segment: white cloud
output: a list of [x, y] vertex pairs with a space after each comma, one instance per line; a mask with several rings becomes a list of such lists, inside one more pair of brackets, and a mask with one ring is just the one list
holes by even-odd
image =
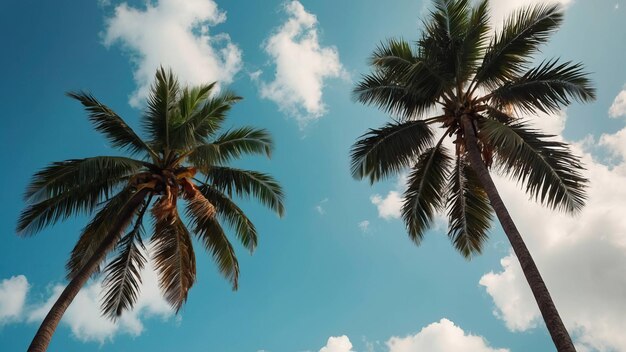
[[613, 118], [616, 118], [622, 116], [626, 116], [626, 87], [620, 91], [614, 100], [612, 104], [609, 109], [609, 116]]
[[[174, 312], [162, 297], [158, 284], [157, 274], [149, 260], [142, 274], [143, 282], [139, 297], [132, 311], [126, 311], [115, 323], [103, 316], [100, 309], [100, 300], [104, 293], [101, 279], [92, 281], [82, 288], [62, 318], [61, 323], [69, 327], [72, 333], [79, 341], [94, 341], [102, 343], [113, 340], [117, 334], [126, 334], [132, 336], [139, 336], [144, 331], [143, 319], [156, 316], [167, 320]], [[23, 321], [37, 325], [41, 322], [63, 290], [65, 286], [57, 284], [52, 287], [50, 295], [42, 302], [37, 302], [24, 305], [28, 284], [26, 277], [22, 275], [4, 280], [0, 283], [0, 324], [6, 321], [5, 312], [12, 322]]]
[[370, 198], [371, 203], [377, 207], [379, 217], [387, 220], [394, 219], [399, 219], [401, 216], [401, 210], [403, 202], [402, 197], [398, 191], [389, 191], [387, 195], [383, 197], [379, 194], [372, 195]]
[[444, 318], [425, 327], [417, 334], [404, 337], [392, 337], [386, 342], [390, 352], [418, 352], [422, 351], [435, 352], [505, 352], [509, 350], [505, 349], [499, 349], [491, 348], [483, 337], [470, 334], [465, 332], [451, 321]]
[[[416, 334], [403, 337], [392, 336], [386, 343], [387, 352], [420, 352], [424, 351], [431, 352], [508, 352], [508, 349], [496, 349], [491, 347], [483, 337], [467, 333], [462, 329], [449, 320], [444, 318], [423, 328]], [[337, 337], [330, 337], [326, 345], [318, 352], [353, 352], [353, 346], [348, 337], [344, 335]], [[375, 347], [373, 343], [366, 342], [366, 347], [368, 351], [373, 351]]]
[[[580, 214], [574, 216], [550, 211], [528, 200], [526, 195], [511, 181], [495, 178], [502, 196], [527, 243], [548, 286], [565, 323], [569, 330], [574, 332], [574, 339], [583, 350], [598, 351], [626, 350], [626, 337], [620, 328], [626, 324], [626, 277], [623, 273], [626, 262], [626, 190], [622, 185], [626, 184], [626, 162], [623, 158], [626, 150], [626, 128], [614, 134], [604, 134], [599, 143], [621, 158], [617, 165], [610, 166], [595, 160], [586, 148], [592, 146], [586, 140], [574, 144], [574, 152], [582, 156], [587, 170], [585, 174], [590, 180], [587, 204]], [[502, 259], [502, 271], [485, 274], [480, 281], [494, 301], [496, 315], [503, 319], [509, 329], [521, 331], [530, 329], [540, 324], [540, 315], [516, 258], [512, 254]]]
[[[318, 22], [316, 16], [306, 11], [302, 4], [297, 1], [292, 1], [285, 4], [284, 10], [289, 17], [287, 21], [281, 26], [264, 42], [263, 48], [270, 57], [276, 67], [274, 80], [270, 83], [260, 82], [260, 93], [262, 97], [274, 101], [281, 111], [297, 119], [302, 129], [308, 122], [318, 119], [326, 113], [327, 109], [322, 99], [322, 93], [325, 79], [331, 78], [348, 77], [340, 61], [338, 52], [335, 47], [322, 47], [319, 42], [318, 33]], [[260, 74], [257, 70], [251, 78], [258, 79]]]
[[369, 227], [370, 223], [368, 220], [364, 220], [358, 223], [358, 225], [359, 229], [364, 233], [368, 233], [369, 231]]
[[159, 0], [155, 2], [147, 1], [144, 9], [136, 9], [124, 3], [116, 7], [114, 15], [106, 20], [106, 28], [104, 32], [104, 44], [108, 46], [119, 42], [129, 50], [135, 65], [134, 78], [138, 87], [129, 100], [133, 106], [140, 106], [147, 95], [156, 70], [160, 65], [171, 68], [185, 84], [198, 84], [216, 81], [226, 84], [230, 83], [236, 73], [240, 70], [242, 62], [240, 49], [232, 42], [227, 34], [209, 34], [209, 28], [225, 21], [227, 15], [218, 9], [217, 4], [212, 0]]
[[325, 204], [328, 203], [329, 199], [328, 198], [324, 198], [314, 207], [317, 212], [321, 215], [325, 215], [326, 213], [326, 211], [324, 207]]
[[19, 275], [0, 281], [0, 326], [1, 326], [13, 321], [20, 320], [24, 306], [27, 293], [29, 289], [29, 285], [26, 277], [22, 275]]
[[352, 344], [347, 336], [344, 335], [336, 337], [330, 337], [327, 342], [326, 346], [322, 347], [318, 352], [353, 352], [352, 348]]

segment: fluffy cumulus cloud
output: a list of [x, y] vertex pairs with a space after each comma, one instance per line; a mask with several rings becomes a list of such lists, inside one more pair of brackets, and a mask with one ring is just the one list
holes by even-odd
[[353, 352], [352, 348], [352, 344], [347, 336], [344, 335], [336, 337], [330, 337], [327, 342], [326, 346], [322, 347], [318, 352]]
[[626, 116], [626, 85], [617, 95], [609, 109], [609, 117], [616, 118], [622, 116]]
[[120, 43], [131, 53], [135, 66], [134, 78], [137, 84], [137, 89], [130, 98], [131, 105], [139, 106], [147, 95], [156, 70], [160, 66], [172, 68], [182, 82], [189, 84], [197, 84], [218, 81], [225, 84], [230, 83], [236, 73], [240, 70], [242, 62], [240, 49], [233, 43], [227, 34], [211, 34], [209, 28], [226, 21], [226, 14], [218, 9], [217, 4], [212, 0], [160, 0], [145, 2], [145, 8], [141, 9], [134, 8], [125, 3], [116, 7], [112, 16], [106, 20], [106, 26], [103, 36], [105, 45], [109, 46], [115, 43]]
[[408, 173], [400, 173], [394, 185], [394, 189], [388, 192], [387, 195], [375, 194], [370, 197], [370, 202], [377, 207], [379, 217], [386, 220], [397, 219], [401, 218], [401, 210], [403, 203], [402, 195], [407, 187]]
[[[149, 262], [143, 273], [143, 282], [140, 295], [133, 311], [125, 312], [118, 320], [114, 322], [101, 315], [100, 300], [103, 295], [102, 280], [96, 280], [89, 283], [78, 294], [64, 315], [61, 324], [69, 327], [74, 337], [82, 341], [93, 341], [101, 343], [112, 340], [117, 334], [126, 334], [132, 336], [139, 336], [144, 330], [142, 319], [156, 317], [166, 320], [174, 313], [162, 296], [158, 284], [157, 276]], [[0, 282], [0, 323], [21, 321], [34, 324], [39, 324], [64, 289], [64, 285], [56, 284], [50, 290], [50, 295], [42, 302], [25, 302], [29, 286], [26, 277], [20, 275]]]
[[[386, 343], [386, 351], [391, 352], [419, 352], [423, 351], [434, 352], [508, 352], [508, 349], [498, 349], [490, 347], [488, 343], [483, 337], [471, 334], [466, 332], [451, 321], [444, 318], [423, 328], [416, 334], [403, 337], [391, 337]], [[326, 345], [318, 352], [353, 352], [353, 347], [348, 337], [344, 335], [339, 337], [330, 337]], [[368, 349], [373, 350], [375, 345], [369, 344]]]
[[[297, 119], [301, 127], [325, 114], [327, 110], [322, 98], [322, 93], [326, 78], [348, 77], [340, 61], [338, 52], [335, 47], [324, 47], [320, 45], [318, 30], [318, 22], [316, 16], [307, 11], [299, 1], [292, 1], [285, 4], [284, 10], [288, 16], [287, 21], [273, 32], [264, 43], [263, 48], [271, 58], [275, 68], [274, 80], [268, 83], [260, 81], [260, 93], [262, 97], [274, 101], [281, 111]], [[259, 79], [261, 71], [252, 74], [253, 79]]]
[[29, 289], [29, 285], [26, 277], [22, 275], [19, 275], [0, 281], [0, 326], [21, 319], [27, 293]]
[[[526, 195], [512, 182], [499, 178], [495, 179], [502, 196], [536, 260], [566, 325], [574, 334], [574, 339], [582, 351], [626, 351], [626, 337], [620, 327], [626, 326], [626, 276], [622, 273], [626, 263], [626, 189], [620, 186], [626, 184], [626, 128], [615, 133], [602, 135], [599, 143], [593, 143], [592, 137], [574, 144], [574, 152], [582, 156], [587, 169], [585, 174], [590, 180], [587, 204], [581, 213], [574, 216], [550, 211], [528, 200]], [[509, 329], [516, 331], [525, 331], [541, 324], [539, 313], [516, 258], [511, 254], [501, 260], [501, 270], [485, 274], [480, 281], [495, 302], [495, 314], [503, 320]], [[609, 164], [597, 160], [590, 151], [598, 146], [607, 148], [614, 157]]]
[[421, 351], [438, 352], [507, 352], [507, 349], [496, 349], [491, 347], [483, 337], [469, 334], [449, 320], [444, 318], [425, 327], [417, 334], [404, 337], [392, 337], [386, 343], [390, 352], [417, 352]]

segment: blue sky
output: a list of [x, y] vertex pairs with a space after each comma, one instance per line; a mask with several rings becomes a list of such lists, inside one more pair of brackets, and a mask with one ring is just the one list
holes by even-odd
[[[443, 222], [430, 232], [420, 247], [413, 246], [397, 216], [398, 196], [403, 190], [403, 180], [394, 178], [373, 186], [350, 178], [348, 149], [360, 134], [389, 120], [384, 113], [352, 102], [349, 92], [362, 73], [367, 73], [366, 59], [380, 41], [390, 37], [418, 38], [418, 22], [430, 5], [429, 1], [261, 1], [163, 0], [150, 2], [84, 1], [37, 2], [8, 0], [0, 3], [0, 30], [2, 41], [0, 96], [3, 116], [0, 156], [5, 165], [0, 177], [3, 199], [0, 214], [0, 232], [3, 236], [0, 266], [0, 350], [24, 350], [35, 332], [47, 303], [64, 283], [64, 262], [88, 218], [78, 218], [56, 225], [31, 238], [18, 238], [13, 230], [23, 203], [21, 196], [32, 173], [50, 162], [87, 156], [116, 154], [89, 124], [78, 104], [62, 95], [66, 90], [89, 90], [137, 128], [144, 88], [159, 63], [173, 68], [185, 82], [196, 83], [219, 80], [245, 98], [229, 115], [232, 127], [247, 124], [270, 129], [277, 145], [271, 161], [254, 158], [239, 161], [239, 165], [272, 173], [285, 186], [287, 213], [282, 220], [252, 202], [241, 202], [261, 233], [260, 245], [253, 256], [237, 246], [241, 266], [240, 291], [232, 292], [207, 255], [198, 253], [198, 279], [183, 310], [176, 317], [160, 299], [152, 277], [148, 276], [138, 308], [115, 325], [98, 316], [98, 281], [91, 282], [74, 303], [52, 340], [51, 351], [303, 351], [341, 352], [476, 351], [549, 351], [554, 350], [501, 229], [495, 224], [483, 255], [466, 262], [450, 245]], [[620, 328], [626, 325], [626, 222], [623, 216], [626, 210], [626, 100], [626, 33], [624, 9], [618, 0], [560, 0], [566, 8], [564, 25], [537, 59], [554, 57], [583, 62], [598, 88], [598, 101], [587, 105], [574, 104], [558, 116], [537, 116], [537, 125], [572, 143], [575, 151], [583, 157], [592, 186], [587, 207], [576, 218], [552, 212], [530, 202], [514, 183], [496, 178], [504, 199], [523, 233], [580, 351], [626, 351], [626, 340]], [[514, 7], [537, 2], [532, 0], [495, 1], [491, 1], [495, 24]]]

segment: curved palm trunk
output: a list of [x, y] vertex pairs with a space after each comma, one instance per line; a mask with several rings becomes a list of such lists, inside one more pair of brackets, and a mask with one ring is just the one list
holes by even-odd
[[471, 164], [487, 194], [491, 204], [502, 226], [521, 265], [522, 270], [531, 289], [552, 339], [559, 352], [576, 352], [575, 348], [536, 265], [500, 196], [494, 183], [483, 161], [478, 147], [476, 134], [471, 121], [464, 116], [463, 123], [466, 140], [466, 147]]
[[63, 315], [75, 297], [97, 267], [104, 259], [107, 253], [114, 247], [121, 232], [126, 228], [132, 217], [140, 206], [148, 192], [146, 188], [137, 192], [129, 201], [116, 220], [110, 232], [91, 258], [66, 287], [52, 307], [41, 324], [28, 349], [29, 352], [43, 352], [47, 349], [55, 330]]

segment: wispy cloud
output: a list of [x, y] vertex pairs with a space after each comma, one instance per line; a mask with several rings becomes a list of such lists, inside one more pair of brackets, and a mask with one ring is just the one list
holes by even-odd
[[131, 95], [130, 104], [139, 107], [148, 94], [150, 85], [157, 68], [161, 65], [172, 68], [181, 80], [187, 84], [197, 84], [218, 81], [224, 84], [230, 83], [242, 66], [241, 51], [226, 33], [214, 34], [210, 33], [210, 28], [226, 21], [226, 13], [219, 10], [214, 0], [159, 0], [155, 2], [147, 1], [143, 9], [134, 8], [125, 3], [116, 7], [113, 16], [106, 19], [106, 26], [103, 36], [105, 45], [110, 46], [118, 42], [128, 51], [135, 66], [134, 78], [138, 89]]

